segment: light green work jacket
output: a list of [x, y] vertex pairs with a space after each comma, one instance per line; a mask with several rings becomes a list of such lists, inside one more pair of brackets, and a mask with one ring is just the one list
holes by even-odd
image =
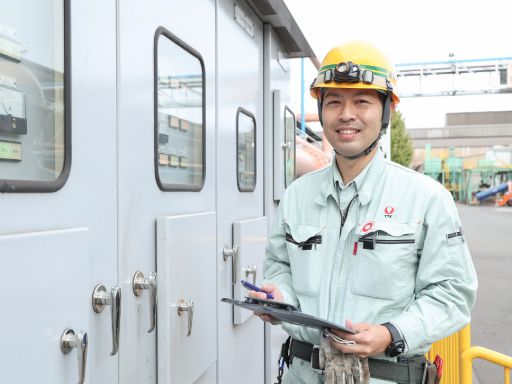
[[[463, 234], [460, 220], [451, 194], [435, 180], [387, 160], [380, 150], [362, 173], [365, 177], [357, 179], [355, 196], [345, 218], [338, 204], [339, 186], [334, 182], [337, 170], [335, 160], [329, 167], [305, 175], [293, 182], [286, 190], [279, 205], [267, 246], [264, 268], [264, 281], [277, 284], [284, 295], [284, 301], [299, 306], [301, 311], [343, 325], [348, 318], [355, 323], [366, 322], [379, 324], [391, 321], [401, 332], [405, 340], [407, 355], [426, 353], [433, 342], [454, 333], [470, 322], [470, 311], [474, 305], [477, 286], [477, 277]], [[305, 327], [283, 324], [284, 328], [292, 337], [315, 344], [320, 344], [320, 332]]]

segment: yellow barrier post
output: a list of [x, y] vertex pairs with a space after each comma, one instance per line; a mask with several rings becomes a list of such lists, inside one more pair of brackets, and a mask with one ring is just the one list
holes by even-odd
[[459, 332], [459, 349], [458, 353], [461, 357], [459, 363], [459, 371], [461, 374], [461, 384], [472, 384], [472, 365], [470, 368], [469, 376], [464, 375], [464, 361], [462, 357], [465, 351], [471, 347], [471, 331], [470, 324], [469, 324]]
[[474, 346], [469, 348], [462, 353], [462, 384], [471, 384], [472, 376], [472, 359], [479, 358], [504, 367], [504, 380], [505, 384], [510, 384], [510, 368], [512, 368], [512, 357], [491, 350], [483, 347]]
[[430, 361], [434, 360], [436, 354], [440, 354], [444, 358], [445, 362], [442, 383], [445, 384], [472, 384], [472, 363], [473, 359], [479, 358], [504, 367], [504, 384], [511, 384], [510, 377], [510, 371], [512, 368], [512, 356], [508, 356], [483, 347], [475, 346], [471, 347], [470, 325], [468, 325], [456, 333], [433, 344], [431, 349], [426, 356]]

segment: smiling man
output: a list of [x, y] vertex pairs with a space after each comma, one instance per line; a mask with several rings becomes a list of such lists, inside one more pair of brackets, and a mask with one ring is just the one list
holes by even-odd
[[[322, 116], [324, 136], [332, 146], [336, 154], [336, 164], [345, 184], [356, 177], [377, 152], [382, 126], [382, 108], [381, 99], [375, 90], [333, 88], [323, 91]], [[362, 152], [365, 156], [359, 156]]]
[[[437, 181], [385, 159], [378, 145], [382, 133], [388, 126], [392, 109], [400, 101], [395, 89], [393, 68], [385, 56], [371, 45], [361, 42], [351, 42], [332, 49], [323, 61], [319, 72], [310, 89], [312, 95], [318, 102], [318, 109], [325, 136], [334, 149], [334, 160], [329, 167], [303, 176], [289, 186], [280, 203], [268, 244], [264, 265], [265, 291], [273, 294], [275, 299], [298, 306], [302, 311], [351, 328], [358, 332], [354, 335], [335, 331], [326, 339], [319, 330], [283, 323], [283, 327], [291, 336], [290, 354], [293, 362], [282, 382], [295, 384], [340, 383], [378, 383], [389, 382], [367, 377], [385, 369], [388, 378], [398, 377], [398, 364], [383, 365], [382, 360], [406, 362], [408, 372], [419, 372], [409, 378], [411, 383], [422, 383], [423, 356], [433, 342], [454, 333], [470, 321], [470, 311], [474, 305], [477, 283], [476, 273], [464, 238], [459, 217], [451, 194]], [[320, 347], [320, 355], [327, 356], [323, 372], [311, 368], [311, 360], [315, 345]], [[253, 296], [265, 298], [265, 293], [251, 292]]]

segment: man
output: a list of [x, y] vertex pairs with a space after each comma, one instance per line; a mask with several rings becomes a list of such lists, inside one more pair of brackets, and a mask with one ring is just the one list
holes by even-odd
[[[273, 230], [269, 238], [264, 266], [265, 291], [273, 294], [274, 298], [300, 307], [301, 311], [340, 324], [344, 324], [358, 332], [354, 335], [334, 332], [339, 336], [356, 344], [330, 343], [338, 351], [363, 358], [373, 356], [387, 360], [424, 354], [433, 342], [454, 333], [470, 321], [470, 311], [474, 304], [477, 285], [476, 273], [465, 241], [457, 211], [450, 193], [436, 181], [385, 159], [378, 145], [382, 133], [388, 126], [391, 112], [399, 100], [395, 87], [393, 68], [385, 56], [371, 45], [360, 42], [351, 42], [332, 49], [326, 56], [310, 89], [311, 95], [317, 100], [319, 114], [325, 137], [334, 148], [335, 158], [330, 167], [304, 175], [289, 186], [279, 205]], [[312, 369], [303, 351], [296, 354], [285, 378], [284, 383], [323, 383], [323, 376]], [[292, 344], [309, 353], [310, 344], [320, 345], [322, 336], [318, 330], [283, 323], [283, 327], [293, 339]], [[264, 298], [266, 294], [251, 292], [252, 296]], [[383, 382], [372, 378], [372, 384]], [[273, 320], [262, 315], [267, 322]]]

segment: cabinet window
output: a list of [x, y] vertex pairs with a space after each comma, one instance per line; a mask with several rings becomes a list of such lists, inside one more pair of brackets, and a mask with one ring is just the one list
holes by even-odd
[[58, 190], [63, 186], [69, 173], [70, 161], [70, 119], [67, 84], [69, 83], [67, 70], [69, 51], [68, 1], [46, 0], [36, 1], [18, 0], [2, 2], [2, 10], [0, 14], [0, 192], [49, 192]]
[[165, 191], [200, 191], [204, 183], [205, 171], [205, 84], [204, 63], [199, 53], [165, 29], [159, 28], [155, 36], [155, 165], [157, 182], [160, 188]]
[[296, 121], [294, 113], [287, 107], [285, 107], [284, 117], [285, 135], [285, 155], [284, 159], [285, 179], [285, 186], [288, 187], [291, 182], [295, 179], [296, 175]]
[[256, 183], [256, 119], [252, 113], [240, 107], [237, 112], [237, 177], [238, 189], [243, 192], [249, 192], [254, 191]]

